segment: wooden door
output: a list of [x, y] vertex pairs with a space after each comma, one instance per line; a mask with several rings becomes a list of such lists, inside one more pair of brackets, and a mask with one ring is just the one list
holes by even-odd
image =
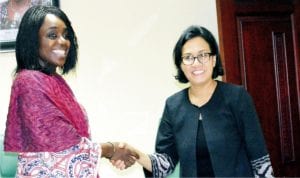
[[300, 118], [299, 111], [300, 106], [299, 102], [300, 94], [300, 62], [299, 58], [300, 38], [300, 5], [299, 1], [285, 0], [275, 0], [271, 1], [263, 0], [217, 0], [217, 6], [219, 33], [219, 39], [222, 59], [225, 70], [225, 75], [223, 79], [228, 82], [244, 85], [254, 100], [264, 134], [274, 170], [275, 176], [300, 176]]

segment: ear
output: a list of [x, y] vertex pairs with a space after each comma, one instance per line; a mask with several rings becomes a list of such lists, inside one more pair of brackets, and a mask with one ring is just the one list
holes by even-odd
[[213, 57], [212, 61], [213, 59], [213, 67], [217, 66], [216, 65], [216, 55], [212, 56]]
[[184, 65], [182, 61], [180, 65], [180, 69], [181, 71]]

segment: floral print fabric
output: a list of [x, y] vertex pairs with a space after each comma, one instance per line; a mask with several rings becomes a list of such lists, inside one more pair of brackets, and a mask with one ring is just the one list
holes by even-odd
[[18, 162], [18, 166], [16, 176], [16, 178], [23, 178], [27, 177], [36, 178], [73, 178], [93, 178], [98, 177], [97, 171], [98, 163], [101, 153], [101, 149], [100, 144], [93, 143], [87, 138], [83, 137], [80, 143], [71, 147], [71, 148], [58, 152], [27, 152], [19, 153]]

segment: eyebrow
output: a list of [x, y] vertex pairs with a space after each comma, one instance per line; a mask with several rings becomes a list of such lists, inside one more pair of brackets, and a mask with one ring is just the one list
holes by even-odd
[[[51, 26], [46, 29], [48, 30], [55, 30], [59, 28], [56, 26]], [[68, 28], [66, 27], [62, 30], [67, 31], [68, 31]]]
[[48, 29], [57, 29], [57, 26], [49, 26], [51, 27], [47, 28]]
[[[206, 52], [210, 52], [210, 50], [206, 49], [202, 50], [201, 50], [197, 52], [198, 54], [201, 53]], [[190, 52], [186, 52], [188, 53], [181, 53], [184, 54], [193, 54]]]

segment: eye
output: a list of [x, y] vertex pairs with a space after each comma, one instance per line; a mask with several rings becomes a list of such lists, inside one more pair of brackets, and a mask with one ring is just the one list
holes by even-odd
[[70, 35], [69, 35], [68, 31], [66, 31], [62, 34], [63, 38], [68, 39], [70, 39]]
[[183, 56], [183, 60], [190, 61], [194, 60], [193, 57], [194, 56], [189, 55], [187, 56]]
[[201, 58], [202, 58], [206, 56], [205, 53], [202, 53], [197, 56]]
[[204, 52], [203, 57], [209, 57], [210, 55], [210, 53], [205, 53]]
[[212, 54], [210, 53], [202, 53], [197, 56], [201, 58], [206, 58], [210, 56]]
[[57, 38], [57, 34], [53, 32], [51, 32], [47, 34], [47, 36], [48, 38], [53, 40]]

